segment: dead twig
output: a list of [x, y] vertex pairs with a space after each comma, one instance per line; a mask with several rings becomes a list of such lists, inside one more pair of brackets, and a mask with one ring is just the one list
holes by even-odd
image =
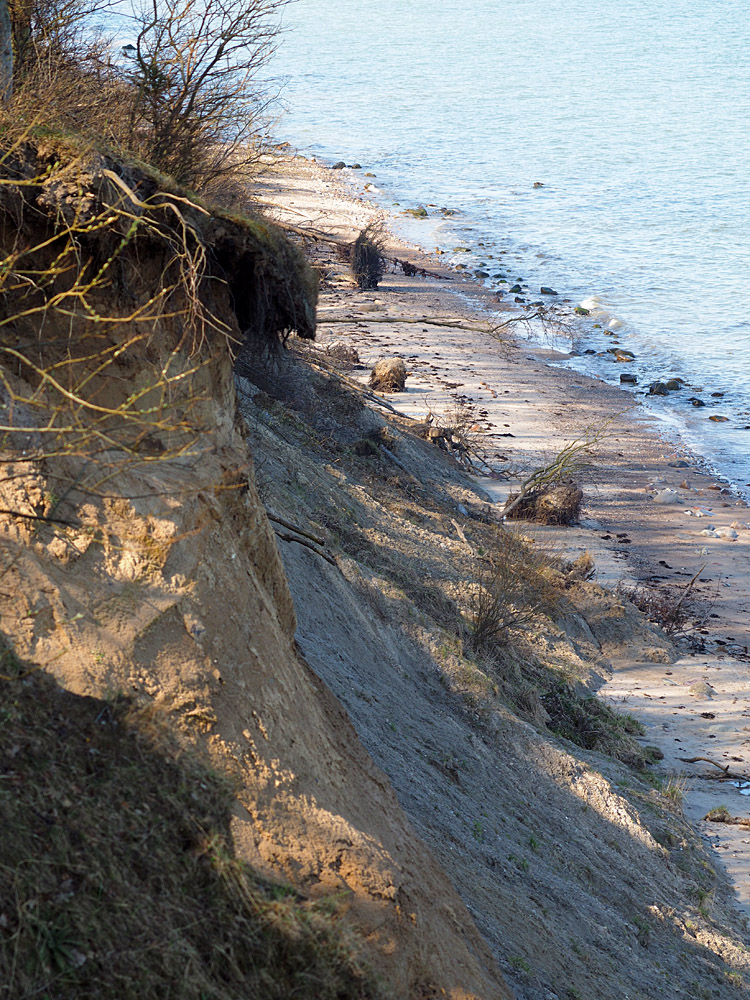
[[267, 512], [267, 516], [270, 521], [277, 523], [290, 530], [308, 539], [323, 547], [326, 543], [325, 539], [303, 529], [281, 517]]
[[336, 568], [337, 564], [334, 558], [326, 552], [322, 551], [312, 543], [303, 537], [287, 534], [274, 529], [276, 534], [281, 540], [289, 542], [294, 542], [309, 549], [329, 563]]

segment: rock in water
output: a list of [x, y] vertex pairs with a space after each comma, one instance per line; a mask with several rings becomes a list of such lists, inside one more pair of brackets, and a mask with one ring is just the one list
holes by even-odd
[[679, 391], [682, 389], [682, 385], [681, 380], [677, 379], [669, 379], [665, 384], [667, 389], [671, 391]]
[[657, 381], [653, 383], [649, 386], [648, 393], [652, 395], [667, 396], [669, 391], [665, 383]]
[[620, 382], [623, 384], [629, 384], [636, 385], [638, 380], [636, 376], [630, 373], [624, 373], [620, 375]]
[[559, 294], [554, 290], [547, 286], [541, 286], [540, 290], [541, 294], [552, 296], [556, 296]]
[[381, 392], [393, 393], [404, 391], [407, 372], [404, 361], [399, 358], [389, 358], [376, 362], [373, 368], [369, 380], [370, 387]]

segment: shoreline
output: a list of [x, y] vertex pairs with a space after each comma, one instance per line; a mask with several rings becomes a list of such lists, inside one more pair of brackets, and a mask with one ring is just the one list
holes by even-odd
[[[750, 409], [744, 410], [742, 399], [711, 398], [733, 395], [725, 390], [730, 379], [703, 387], [697, 372], [688, 372], [689, 359], [667, 358], [664, 346], [656, 347], [654, 359], [641, 351], [628, 338], [632, 331], [590, 289], [578, 299], [565, 289], [558, 296], [541, 296], [549, 313], [548, 326], [559, 324], [570, 344], [568, 354], [571, 370], [619, 389], [625, 397], [647, 400], [647, 406], [664, 426], [664, 436], [674, 447], [690, 451], [694, 461], [700, 461], [708, 475], [719, 478], [750, 503], [750, 467], [734, 469], [742, 461], [744, 442], [735, 435], [750, 431]], [[428, 203], [429, 217], [408, 219], [413, 210], [391, 200], [397, 195], [366, 180], [375, 177], [362, 167], [349, 165], [336, 172], [354, 197], [371, 204], [378, 213], [386, 217], [386, 225], [398, 243], [423, 256], [458, 281], [469, 283], [476, 295], [478, 288], [494, 302], [497, 295], [512, 308], [530, 308], [539, 300], [540, 292], [530, 288], [526, 278], [516, 278], [523, 288], [518, 299], [509, 293], [516, 281], [508, 270], [508, 280], [500, 284], [489, 276], [474, 280], [473, 269], [483, 267], [505, 271], [512, 266], [524, 271], [524, 262], [502, 262], [506, 254], [522, 256], [519, 250], [500, 250], [500, 243], [492, 244], [493, 253], [487, 256], [491, 238], [481, 232], [478, 221], [467, 217], [462, 210], [444, 209]], [[636, 352], [633, 368], [638, 371], [639, 386], [618, 385], [616, 378], [625, 366], [617, 365], [615, 375], [607, 372], [614, 348], [619, 346], [626, 354], [631, 347]], [[428, 224], [431, 238], [444, 225], [455, 237], [455, 244], [464, 244], [460, 253], [436, 246], [434, 253], [428, 250], [416, 229]], [[661, 396], [648, 394], [648, 386], [677, 377], [685, 383], [683, 392], [672, 392], [670, 403]], [[736, 436], [728, 449], [719, 442], [711, 451], [711, 439], [722, 433]], [[336, 169], [324, 159], [313, 156], [309, 160], [324, 171]], [[701, 421], [710, 419], [714, 407], [720, 426], [703, 427]], [[542, 328], [528, 338], [543, 344], [546, 334]], [[697, 396], [706, 407], [685, 408], [686, 403]], [[458, 228], [463, 221], [477, 231], [470, 235]], [[587, 314], [576, 314], [580, 306]], [[368, 201], [374, 193], [376, 202]], [[577, 357], [583, 364], [574, 364]]]
[[[675, 603], [695, 576], [691, 593], [710, 605], [709, 631], [696, 634], [703, 648], [676, 647], [674, 662], [617, 661], [599, 696], [636, 715], [646, 727], [644, 742], [660, 747], [665, 756], [661, 770], [684, 787], [684, 809], [725, 867], [737, 891], [739, 907], [750, 917], [750, 842], [739, 827], [702, 822], [707, 812], [724, 804], [733, 815], [747, 815], [748, 800], [734, 787], [709, 780], [717, 770], [707, 763], [686, 764], [683, 758], [704, 757], [750, 774], [750, 527], [748, 505], [695, 463], [694, 457], [661, 438], [655, 420], [637, 400], [624, 410], [622, 391], [606, 382], [547, 363], [550, 352], [525, 342], [501, 344], [477, 328], [488, 319], [483, 307], [489, 305], [502, 318], [503, 309], [483, 287], [461, 279], [448, 282], [388, 273], [377, 291], [364, 293], [336, 282], [321, 292], [318, 345], [342, 341], [358, 350], [365, 380], [371, 364], [383, 356], [401, 355], [410, 369], [405, 392], [386, 398], [401, 414], [422, 419], [427, 412], [446, 413], [459, 402], [473, 407], [500, 468], [499, 478], [479, 480], [493, 510], [499, 514], [502, 500], [513, 487], [512, 469], [531, 468], [592, 427], [605, 427], [591, 470], [584, 481], [584, 515], [579, 526], [564, 528], [519, 525], [525, 532], [570, 560], [588, 550], [595, 560], [596, 581], [611, 587], [640, 582], [664, 589]], [[316, 228], [343, 237], [351, 236], [377, 213], [331, 169], [298, 158], [286, 162], [276, 180], [266, 182], [266, 195], [296, 226], [303, 215]], [[390, 248], [431, 271], [446, 271], [439, 259], [394, 240]], [[737, 538], [710, 537], [702, 534], [709, 523]]]

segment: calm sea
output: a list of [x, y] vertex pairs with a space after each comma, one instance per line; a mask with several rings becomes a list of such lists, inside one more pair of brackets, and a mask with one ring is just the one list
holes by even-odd
[[[284, 81], [285, 112], [276, 134], [322, 160], [361, 163], [410, 238], [430, 249], [469, 246], [473, 252], [454, 259], [528, 284], [534, 301], [543, 283], [593, 311], [580, 323], [574, 348], [602, 350], [613, 342], [593, 325], [617, 327], [621, 346], [635, 353], [639, 392], [654, 379], [681, 376], [694, 388], [647, 402], [671, 430], [737, 485], [750, 485], [750, 18], [740, 0], [555, 0], [463, 0], [297, 0], [285, 10], [286, 29], [271, 70]], [[615, 383], [624, 367], [586, 354], [571, 363]], [[402, 220], [400, 209], [419, 205], [447, 207], [458, 213], [447, 219], [432, 207], [426, 220]], [[686, 401], [700, 388], [708, 406], [699, 410]], [[722, 424], [707, 420], [711, 413], [730, 418]]]

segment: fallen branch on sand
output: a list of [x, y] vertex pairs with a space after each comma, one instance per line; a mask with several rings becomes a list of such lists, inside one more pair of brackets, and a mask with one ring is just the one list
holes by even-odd
[[366, 315], [361, 318], [335, 317], [327, 317], [318, 315], [318, 325], [367, 323], [368, 324], [409, 324], [450, 328], [490, 334], [490, 328], [486, 325], [479, 325], [469, 324], [459, 319], [432, 320], [397, 317], [373, 317]]
[[[282, 230], [315, 242], [323, 242], [335, 247], [342, 257], [348, 258], [354, 242], [343, 240], [315, 229], [296, 226], [291, 223], [276, 219], [272, 222], [276, 227]], [[450, 281], [454, 280], [452, 276], [430, 271], [413, 263], [383, 254], [383, 260], [388, 262], [401, 269], [406, 276], [415, 276], [428, 277], [443, 281]]]
[[506, 504], [502, 516], [507, 517], [530, 496], [543, 490], [568, 478], [584, 464], [583, 459], [591, 455], [591, 451], [604, 435], [606, 425], [595, 432], [587, 431], [584, 436], [565, 445], [549, 463], [533, 471], [520, 485], [519, 492]]
[[721, 776], [714, 776], [719, 780], [736, 780], [750, 784], [750, 775], [742, 774], [738, 772], [729, 771], [729, 765], [725, 765], [706, 757], [699, 756], [691, 758], [678, 758], [683, 762], [687, 763], [706, 762], [716, 767], [723, 772]]

